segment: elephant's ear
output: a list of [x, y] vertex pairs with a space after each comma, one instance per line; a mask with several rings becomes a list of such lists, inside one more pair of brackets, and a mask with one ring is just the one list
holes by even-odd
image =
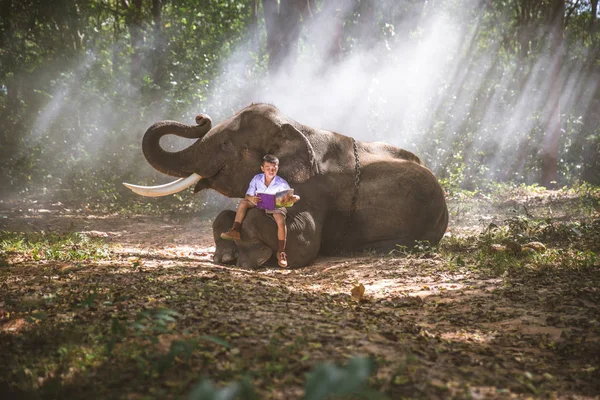
[[280, 161], [279, 166], [279, 174], [290, 183], [298, 183], [305, 182], [313, 176], [318, 173], [318, 167], [313, 147], [307, 138], [302, 132], [292, 125], [288, 123], [283, 123], [272, 139], [268, 152], [278, 157]]

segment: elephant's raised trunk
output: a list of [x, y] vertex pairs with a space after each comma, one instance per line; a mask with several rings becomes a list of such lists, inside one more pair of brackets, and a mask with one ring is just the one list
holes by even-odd
[[154, 124], [147, 130], [143, 138], [142, 147], [143, 153], [148, 162], [157, 170], [167, 175], [179, 177], [188, 177], [193, 171], [189, 169], [194, 164], [190, 158], [194, 155], [191, 146], [178, 152], [169, 152], [163, 149], [160, 145], [160, 139], [164, 136], [170, 134], [191, 139], [200, 139], [212, 128], [212, 122], [209, 116], [203, 115], [196, 118], [198, 125], [194, 126], [184, 124], [174, 121], [161, 121]]
[[178, 152], [168, 152], [161, 148], [160, 143], [161, 137], [170, 134], [192, 139], [201, 139], [212, 128], [212, 120], [206, 114], [201, 114], [196, 117], [197, 126], [186, 125], [175, 121], [160, 121], [151, 126], [144, 135], [142, 146], [143, 152], [147, 160], [155, 169], [168, 175], [182, 177], [178, 180], [164, 185], [150, 187], [134, 185], [126, 183], [123, 184], [136, 193], [145, 196], [153, 197], [169, 195], [181, 191], [199, 181], [203, 177], [190, 170], [194, 156], [193, 145]]

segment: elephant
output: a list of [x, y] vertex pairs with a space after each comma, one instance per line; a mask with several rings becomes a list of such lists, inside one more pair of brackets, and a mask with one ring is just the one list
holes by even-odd
[[[194, 193], [210, 188], [230, 198], [243, 198], [253, 176], [260, 172], [261, 158], [266, 154], [275, 154], [280, 160], [279, 175], [286, 179], [301, 199], [288, 212], [286, 223], [288, 231], [286, 252], [290, 269], [310, 265], [320, 255], [349, 254], [366, 250], [388, 253], [400, 246], [410, 247], [423, 240], [436, 245], [447, 231], [448, 213], [444, 191], [433, 174], [415, 154], [382, 142], [362, 142], [336, 132], [306, 126], [286, 116], [272, 104], [253, 103], [214, 127], [208, 114], [198, 114], [195, 126], [172, 121], [160, 121], [148, 128], [143, 138], [142, 149], [146, 159], [156, 170], [181, 179], [165, 185], [149, 187], [123, 183], [138, 194], [146, 196], [162, 196], [178, 192], [195, 184]], [[248, 211], [242, 225], [240, 241], [221, 240], [220, 234], [232, 226], [235, 214], [231, 209], [223, 211], [214, 219], [213, 228], [215, 244], [214, 262], [231, 263], [243, 268], [254, 268], [273, 262], [277, 246], [276, 223], [263, 211], [254, 207]], [[177, 152], [168, 152], [159, 145], [160, 138], [168, 134], [197, 139], [192, 145]]]

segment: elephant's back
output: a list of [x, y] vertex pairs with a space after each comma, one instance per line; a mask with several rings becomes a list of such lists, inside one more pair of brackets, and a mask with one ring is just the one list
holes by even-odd
[[400, 148], [384, 142], [360, 142], [364, 153], [364, 157], [368, 159], [393, 161], [396, 160], [402, 160], [411, 161], [420, 165], [424, 165], [420, 158], [410, 151]]
[[[435, 243], [439, 242], [446, 230], [448, 221], [448, 213], [443, 190], [434, 175], [423, 165], [412, 161], [402, 160], [387, 160], [367, 163], [361, 167], [358, 198], [351, 223], [347, 225], [348, 210], [333, 212], [325, 226], [324, 236], [329, 242], [327, 247], [335, 247], [337, 242], [343, 242], [348, 249], [371, 248], [382, 250], [392, 249], [398, 244], [409, 246], [416, 241], [426, 240]], [[339, 229], [349, 225], [349, 232]]]
[[423, 165], [412, 161], [402, 160], [387, 161], [373, 162], [363, 166], [361, 174], [361, 182], [358, 208], [379, 210], [383, 212], [388, 209], [388, 215], [395, 216], [405, 224], [414, 221], [415, 224], [429, 224], [429, 217], [436, 219], [442, 214], [446, 208], [444, 192], [437, 180], [431, 171]]

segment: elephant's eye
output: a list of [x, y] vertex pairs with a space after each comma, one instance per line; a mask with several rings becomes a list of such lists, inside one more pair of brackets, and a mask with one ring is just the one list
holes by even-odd
[[227, 141], [223, 141], [220, 146], [222, 151], [231, 151], [233, 146], [232, 146], [231, 142]]

